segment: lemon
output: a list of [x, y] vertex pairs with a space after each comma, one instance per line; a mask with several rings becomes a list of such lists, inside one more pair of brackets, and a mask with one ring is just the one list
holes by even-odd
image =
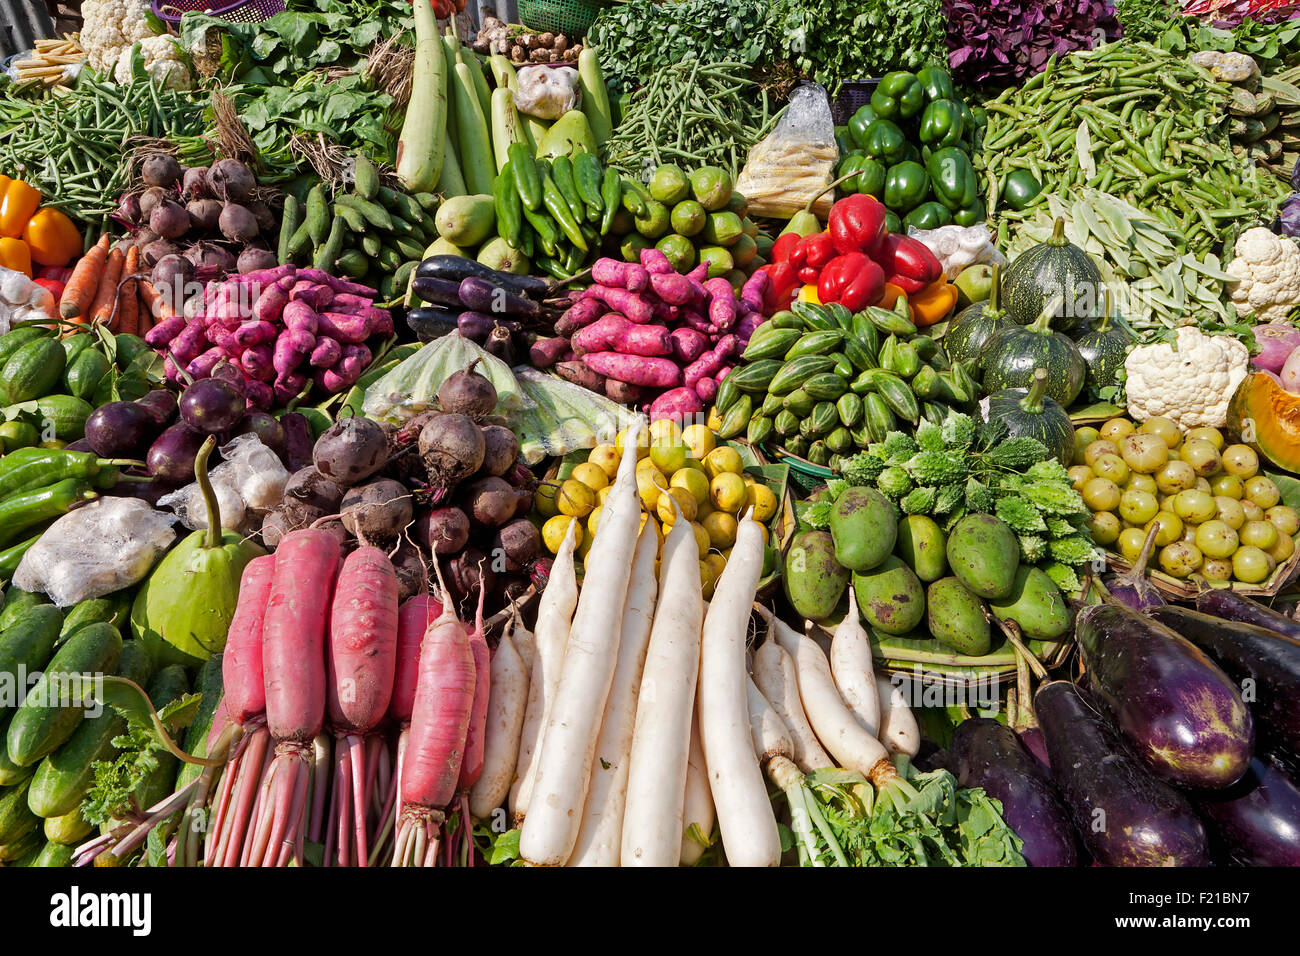
[[[638, 434], [637, 455], [638, 459], [645, 458], [649, 451], [649, 440], [645, 431], [641, 430]], [[616, 448], [620, 456], [620, 458], [627, 443], [629, 429], [634, 426], [630, 426], [619, 432], [616, 439]]]
[[692, 458], [702, 460], [716, 447], [716, 441], [713, 433], [705, 424], [693, 424], [686, 427], [681, 434], [682, 440], [689, 449]]
[[658, 469], [666, 475], [671, 475], [683, 467], [687, 461], [688, 453], [687, 446], [678, 441], [670, 443], [666, 442], [653, 444], [650, 449], [649, 460], [653, 462]]
[[638, 471], [636, 477], [638, 494], [646, 509], [652, 511], [656, 508], [660, 494], [667, 486], [667, 478], [652, 465], [649, 467]]
[[656, 513], [664, 526], [671, 527], [677, 519], [679, 513], [689, 521], [695, 520], [697, 508], [696, 498], [685, 488], [670, 488], [668, 492], [661, 494], [657, 502]]
[[712, 552], [704, 558], [704, 563], [710, 566], [713, 572], [713, 576], [715, 580], [720, 577], [726, 565], [726, 558], [721, 554]]
[[724, 511], [714, 511], [700, 523], [709, 536], [711, 548], [721, 551], [730, 548], [735, 542], [738, 523], [734, 517]]
[[710, 495], [713, 506], [720, 511], [735, 513], [744, 505], [747, 499], [747, 490], [742, 479], [739, 474], [724, 471], [717, 474], [713, 479], [710, 485]]
[[676, 422], [670, 419], [660, 419], [650, 424], [648, 431], [648, 439], [651, 448], [661, 444], [674, 445], [682, 442], [682, 432]]
[[678, 488], [688, 490], [694, 498], [697, 505], [701, 505], [709, 500], [710, 490], [710, 482], [703, 472], [692, 468], [682, 468], [672, 474], [669, 484], [671, 488]]
[[597, 465], [590, 463], [583, 463], [574, 467], [570, 477], [582, 483], [593, 491], [598, 491], [609, 485], [610, 478], [603, 469]]
[[737, 475], [737, 479], [743, 486], [743, 481], [738, 477], [743, 469], [743, 463], [738, 452], [734, 449], [726, 446], [716, 448], [709, 452], [705, 458], [705, 466], [706, 472], [710, 478], [715, 478], [720, 474], [729, 473]]
[[539, 515], [545, 518], [550, 518], [559, 514], [557, 499], [559, 490], [557, 484], [543, 483], [538, 486], [534, 494], [534, 505]]
[[[542, 535], [545, 546], [553, 554], [558, 553], [570, 524], [576, 521], [574, 517], [557, 514], [546, 521], [542, 527]], [[580, 522], [575, 530], [576, 544], [580, 544], [585, 535]]]
[[715, 432], [722, 427], [723, 419], [721, 411], [715, 405], [710, 407], [706, 420], [705, 425], [711, 432]]
[[589, 534], [583, 536], [582, 540], [578, 545], [576, 549], [576, 554], [579, 559], [585, 561], [594, 541], [594, 535]]
[[579, 481], [571, 478], [561, 484], [557, 498], [558, 509], [561, 514], [577, 517], [584, 517], [589, 514], [595, 505], [595, 493], [591, 488]]
[[702, 597], [707, 600], [712, 597], [718, 576], [715, 572], [715, 569], [709, 562], [701, 560], [699, 564], [701, 583]]
[[606, 443], [595, 446], [589, 455], [588, 462], [595, 465], [601, 469], [611, 481], [616, 477], [621, 452], [614, 445]]
[[699, 503], [695, 520], [701, 521], [710, 514], [712, 514], [715, 510], [706, 492], [706, 497], [704, 501]]
[[692, 521], [691, 527], [695, 537], [700, 558], [703, 559], [708, 555], [710, 548], [710, 544], [708, 532], [697, 522]]
[[598, 505], [603, 505], [611, 492], [613, 487], [612, 485], [608, 485], [596, 491], [596, 500]]
[[600, 516], [603, 510], [603, 507], [595, 507], [587, 517], [586, 524], [586, 529], [593, 537], [596, 533]]
[[764, 485], [756, 482], [748, 486], [746, 505], [753, 509], [752, 518], [761, 524], [765, 524], [777, 513], [778, 505], [776, 497], [772, 491]]

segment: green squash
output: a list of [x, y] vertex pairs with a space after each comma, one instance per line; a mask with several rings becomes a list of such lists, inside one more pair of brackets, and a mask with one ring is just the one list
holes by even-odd
[[1069, 242], [1064, 235], [1064, 220], [1057, 218], [1052, 236], [1048, 240], [1021, 253], [1006, 270], [1002, 279], [1003, 303], [1011, 320], [1020, 325], [1029, 325], [1046, 309], [1050, 308], [1052, 328], [1069, 330], [1101, 315], [1101, 276], [1097, 266], [1085, 251]]
[[141, 588], [132, 607], [130, 626], [135, 637], [149, 649], [160, 666], [176, 663], [191, 665], [203, 662], [224, 650], [227, 633], [237, 605], [241, 575], [248, 562], [266, 552], [237, 533], [222, 530], [220, 510], [207, 473], [207, 462], [215, 445], [215, 438], [207, 438], [195, 460], [195, 474], [207, 507], [208, 528], [193, 532], [163, 558]]
[[1075, 344], [1086, 365], [1085, 386], [1091, 395], [1096, 396], [1100, 389], [1119, 384], [1127, 355], [1133, 344], [1130, 337], [1122, 329], [1111, 324], [1111, 316], [1107, 313], [1096, 327], [1085, 331], [1075, 339]]
[[979, 355], [987, 341], [999, 330], [1013, 325], [1002, 306], [1000, 286], [1000, 266], [994, 265], [992, 271], [992, 281], [989, 298], [985, 301], [975, 303], [962, 310], [950, 323], [942, 338], [944, 350], [952, 361], [968, 363], [969, 367], [978, 368]]
[[1028, 389], [1033, 383], [1036, 369], [1043, 369], [1048, 375], [1047, 394], [1065, 407], [1069, 407], [1081, 391], [1087, 371], [1084, 361], [1073, 341], [1066, 335], [1050, 328], [1051, 312], [1045, 308], [1037, 320], [1027, 327], [1013, 326], [996, 332], [985, 345], [980, 357], [983, 390], [989, 395], [1004, 389]]
[[1046, 394], [1049, 378], [1048, 372], [1041, 368], [1034, 370], [1032, 383], [1027, 393], [1020, 389], [1006, 389], [990, 395], [987, 416], [988, 424], [1003, 423], [1008, 427], [1008, 437], [1029, 437], [1039, 440], [1048, 450], [1050, 455], [1067, 466], [1071, 463], [1074, 451], [1074, 430], [1069, 415], [1061, 405]]

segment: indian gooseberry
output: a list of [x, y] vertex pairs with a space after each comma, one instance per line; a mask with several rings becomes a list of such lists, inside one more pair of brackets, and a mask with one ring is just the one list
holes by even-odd
[[1196, 490], [1200, 490], [1212, 495], [1212, 487], [1209, 480], [1204, 477], [1198, 476], [1194, 487]]
[[1244, 495], [1244, 484], [1242, 479], [1236, 475], [1224, 472], [1213, 477], [1210, 481], [1212, 491], [1216, 497], [1228, 497], [1240, 500]]
[[1216, 496], [1215, 501], [1219, 519], [1235, 530], [1241, 528], [1246, 519], [1245, 512], [1239, 500], [1226, 496]]
[[1111, 511], [1118, 507], [1121, 499], [1121, 493], [1119, 487], [1110, 479], [1103, 477], [1094, 477], [1085, 483], [1080, 492], [1086, 505], [1094, 512], [1100, 512]]
[[1224, 448], [1224, 438], [1220, 430], [1213, 427], [1203, 426], [1189, 429], [1184, 439], [1184, 443], [1190, 440], [1202, 440], [1207, 441], [1220, 451]]
[[1228, 474], [1236, 476], [1244, 480], [1253, 476], [1257, 473], [1259, 466], [1258, 456], [1249, 446], [1241, 444], [1235, 444], [1224, 448], [1222, 454], [1223, 468]]
[[1201, 573], [1207, 581], [1216, 582], [1225, 582], [1231, 580], [1233, 572], [1232, 560], [1225, 558], [1205, 558], [1201, 568]]
[[1271, 573], [1270, 558], [1266, 553], [1257, 547], [1251, 546], [1242, 546], [1232, 556], [1233, 575], [1242, 582], [1253, 584], [1263, 582]]
[[1116, 442], [1135, 431], [1135, 425], [1127, 419], [1121, 418], [1114, 418], [1105, 422], [1098, 431], [1100, 436], [1105, 439]]
[[1188, 522], [1196, 524], [1207, 521], [1215, 517], [1217, 510], [1213, 497], [1202, 491], [1191, 489], [1186, 489], [1176, 494], [1172, 501], [1174, 513]]
[[1248, 519], [1239, 532], [1239, 537], [1242, 545], [1258, 547], [1260, 550], [1267, 551], [1274, 547], [1279, 537], [1277, 529], [1272, 523], [1262, 520]]
[[1184, 527], [1180, 540], [1191, 544], [1195, 544], [1196, 536], [1200, 525], [1184, 522]]
[[1159, 436], [1170, 450], [1179, 446], [1182, 440], [1182, 432], [1173, 421], [1165, 417], [1157, 416], [1144, 421], [1138, 429], [1139, 433]]
[[1075, 491], [1081, 491], [1084, 485], [1096, 476], [1094, 472], [1087, 464], [1077, 464], [1070, 467], [1067, 472], [1069, 478]]
[[1264, 509], [1260, 508], [1259, 505], [1248, 499], [1243, 499], [1240, 503], [1247, 521], [1264, 521]]
[[1179, 457], [1193, 468], [1197, 475], [1206, 478], [1218, 472], [1221, 466], [1220, 452], [1209, 442], [1202, 439], [1190, 439], [1181, 446]]
[[1095, 462], [1098, 457], [1108, 454], [1118, 454], [1120, 450], [1118, 446], [1114, 443], [1104, 439], [1099, 439], [1086, 446], [1084, 457], [1085, 463], [1090, 466]]
[[1120, 454], [1131, 470], [1147, 474], [1153, 474], [1168, 463], [1168, 448], [1161, 437], [1156, 435], [1134, 433], [1127, 436], [1122, 440]]
[[1143, 491], [1124, 491], [1121, 496], [1118, 505], [1118, 511], [1121, 518], [1133, 525], [1144, 525], [1155, 517], [1159, 510], [1159, 504], [1155, 496], [1149, 492]]
[[1100, 511], [1092, 514], [1088, 522], [1088, 527], [1095, 542], [1102, 547], [1115, 543], [1122, 531], [1119, 519], [1111, 511]]
[[1146, 535], [1140, 527], [1129, 527], [1123, 529], [1118, 536], [1119, 551], [1127, 561], [1132, 562], [1137, 560], [1145, 543]]
[[1155, 494], [1158, 490], [1155, 479], [1151, 475], [1136, 472], [1132, 472], [1127, 480], [1123, 485], [1123, 490], [1132, 490], [1143, 491]]
[[1074, 446], [1072, 464], [1081, 464], [1085, 463], [1084, 453], [1088, 445], [1099, 438], [1098, 430], [1090, 426], [1077, 428], [1074, 435]]
[[1276, 526], [1281, 534], [1289, 537], [1293, 537], [1300, 532], [1300, 515], [1293, 509], [1285, 505], [1274, 505], [1266, 510], [1265, 518]]
[[1176, 578], [1186, 578], [1199, 569], [1203, 561], [1202, 553], [1193, 545], [1181, 540], [1172, 543], [1162, 548], [1159, 554], [1159, 564], [1165, 572]]
[[1101, 455], [1092, 463], [1092, 470], [1100, 477], [1109, 479], [1117, 484], [1124, 483], [1131, 470], [1119, 455]]
[[1267, 550], [1269, 557], [1277, 563], [1280, 564], [1291, 558], [1295, 550], [1295, 542], [1293, 538], [1285, 535], [1279, 535], [1278, 540], [1274, 547]]
[[1152, 526], [1156, 526], [1155, 546], [1163, 547], [1181, 538], [1183, 531], [1183, 521], [1171, 512], [1162, 510], [1158, 512], [1154, 518], [1144, 526], [1143, 530], [1149, 534]]
[[1244, 484], [1245, 495], [1248, 499], [1264, 509], [1269, 509], [1280, 502], [1280, 492], [1276, 484], [1270, 479], [1261, 475], [1256, 475], [1247, 479]]
[[1191, 465], [1183, 461], [1169, 461], [1155, 473], [1155, 477], [1158, 489], [1167, 494], [1174, 494], [1193, 487], [1195, 483], [1196, 474]]
[[1235, 530], [1224, 521], [1215, 519], [1203, 523], [1197, 527], [1196, 542], [1197, 547], [1207, 558], [1229, 558], [1239, 547], [1239, 539]]

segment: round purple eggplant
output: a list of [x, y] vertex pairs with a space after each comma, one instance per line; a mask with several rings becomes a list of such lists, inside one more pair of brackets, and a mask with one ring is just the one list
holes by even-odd
[[248, 410], [236, 429], [235, 434], [242, 434], [249, 433], [257, 435], [261, 442], [278, 455], [283, 456], [285, 448], [285, 432], [279, 421], [268, 413], [258, 410]]
[[231, 429], [244, 417], [246, 401], [243, 391], [225, 379], [208, 378], [195, 382], [186, 389], [179, 400], [179, 408], [182, 421], [195, 431], [205, 434], [217, 434]]
[[151, 409], [136, 402], [124, 401], [114, 401], [101, 406], [92, 412], [85, 424], [84, 437], [96, 454], [105, 458], [131, 458], [146, 448], [157, 433], [160, 424]]
[[149, 474], [161, 481], [176, 484], [183, 484], [194, 480], [194, 461], [206, 436], [182, 423], [178, 423], [166, 429], [150, 446], [146, 459]]
[[1034, 697], [1034, 710], [1046, 741], [1054, 781], [1089, 854], [1102, 866], [1202, 866], [1209, 863], [1206, 830], [1185, 796], [1156, 777], [1127, 748], [1122, 738], [1099, 713], [1095, 703], [1079, 688], [1065, 680], [1042, 684]]
[[1262, 742], [1281, 746], [1292, 753], [1300, 754], [1300, 641], [1253, 624], [1226, 620], [1181, 607], [1170, 606], [1148, 612], [1157, 620], [1174, 630], [1209, 655], [1242, 689], [1249, 688], [1249, 706]]
[[1300, 787], [1278, 767], [1266, 761], [1254, 759], [1241, 780], [1226, 790], [1194, 796], [1194, 804], [1210, 832], [1212, 846], [1217, 857], [1238, 865], [1292, 867], [1300, 866]]
[[956, 728], [949, 746], [949, 765], [962, 787], [978, 787], [1001, 802], [1005, 821], [1023, 842], [1022, 855], [1032, 867], [1073, 867], [1078, 865], [1076, 840], [1066, 811], [1049, 776], [1037, 759], [1025, 749], [1014, 731], [993, 719], [976, 717], [966, 720]]
[[137, 403], [152, 412], [160, 429], [171, 423], [176, 414], [178, 406], [176, 395], [167, 389], [155, 389], [139, 399]]
[[1196, 596], [1196, 610], [1214, 617], [1263, 627], [1294, 640], [1300, 641], [1300, 622], [1226, 588], [1203, 591]]
[[1103, 604], [1087, 607], [1077, 615], [1076, 632], [1089, 686], [1102, 709], [1156, 775], [1173, 784], [1196, 789], [1220, 789], [1234, 783], [1244, 773], [1253, 753], [1254, 735], [1251, 715], [1232, 680], [1200, 649], [1163, 624], [1119, 605]]

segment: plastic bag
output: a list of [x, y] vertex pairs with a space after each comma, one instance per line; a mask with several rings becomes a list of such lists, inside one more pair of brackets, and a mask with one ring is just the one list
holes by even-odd
[[156, 510], [140, 499], [104, 496], [59, 518], [25, 554], [14, 576], [14, 583], [24, 591], [45, 593], [57, 606], [64, 607], [121, 590], [143, 580], [175, 539], [174, 516]]
[[488, 378], [496, 389], [498, 397], [497, 413], [505, 415], [532, 407], [532, 402], [523, 393], [508, 365], [457, 332], [441, 337], [427, 344], [371, 385], [366, 391], [362, 407], [368, 417], [399, 423], [435, 406], [438, 390], [447, 377], [459, 370], [467, 368], [476, 358], [480, 361], [475, 370]]
[[57, 319], [54, 295], [46, 288], [20, 272], [0, 267], [0, 336], [6, 333], [17, 323]]
[[513, 95], [515, 107], [521, 112], [539, 119], [555, 120], [570, 110], [578, 108], [581, 96], [578, 71], [571, 67], [528, 66], [517, 70], [517, 87]]
[[573, 451], [590, 449], [602, 442], [613, 443], [618, 433], [635, 421], [646, 422], [645, 416], [584, 388], [530, 368], [520, 367], [515, 370], [519, 384], [536, 407], [519, 415], [520, 425], [515, 430], [519, 438], [521, 456], [528, 465], [536, 465], [548, 456], [560, 457]]
[[[256, 531], [261, 526], [261, 515], [279, 506], [283, 497], [285, 485], [290, 475], [277, 455], [252, 434], [244, 434], [236, 437], [221, 448], [222, 462], [210, 471], [209, 476], [217, 501], [223, 527], [248, 532]], [[171, 508], [186, 527], [194, 531], [208, 527], [206, 506], [198, 482], [193, 482], [161, 498], [158, 505]]]
[[926, 245], [943, 266], [945, 279], [952, 280], [966, 267], [977, 264], [1005, 265], [1007, 261], [1004, 255], [997, 249], [990, 231], [983, 225], [964, 227], [956, 225], [946, 225], [933, 230], [921, 230], [908, 226], [908, 236], [916, 239]]
[[[838, 155], [828, 97], [824, 88], [816, 84], [808, 84], [796, 88], [790, 95], [789, 107], [773, 131], [751, 149], [734, 187], [748, 200], [750, 215], [790, 218], [833, 181]], [[828, 215], [834, 198], [826, 191], [811, 207], [824, 220]]]

